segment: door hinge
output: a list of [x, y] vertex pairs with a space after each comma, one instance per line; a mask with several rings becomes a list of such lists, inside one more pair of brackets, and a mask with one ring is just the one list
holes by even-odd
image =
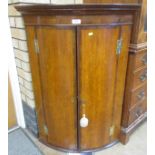
[[34, 44], [36, 53], [39, 53], [39, 48], [38, 41], [35, 37], [34, 42]]
[[48, 134], [48, 129], [46, 125], [44, 125], [44, 131], [47, 136]]
[[121, 52], [122, 48], [122, 39], [118, 39], [120, 40], [117, 40], [117, 46], [116, 53], [118, 56]]
[[113, 135], [115, 130], [115, 126], [114, 125], [110, 127], [109, 131], [109, 135], [112, 136]]

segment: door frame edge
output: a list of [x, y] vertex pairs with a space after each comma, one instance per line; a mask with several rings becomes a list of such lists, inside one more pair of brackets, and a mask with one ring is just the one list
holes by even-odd
[[17, 123], [17, 125], [23, 128], [25, 128], [26, 127], [25, 122], [23, 109], [21, 96], [20, 91], [19, 83], [18, 80], [18, 76], [16, 67], [15, 58], [14, 56], [12, 43], [11, 36], [11, 32], [10, 35], [8, 39], [9, 39], [8, 46], [10, 46], [9, 51], [9, 56], [8, 61], [9, 59], [8, 67], [8, 71], [10, 79], [10, 81], [12, 92], [14, 103], [16, 115]]

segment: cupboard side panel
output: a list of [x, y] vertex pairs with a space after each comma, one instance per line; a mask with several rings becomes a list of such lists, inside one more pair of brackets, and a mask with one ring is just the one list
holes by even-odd
[[47, 138], [43, 127], [45, 123], [44, 116], [44, 114], [42, 102], [42, 96], [41, 83], [39, 70], [39, 66], [38, 55], [36, 51], [35, 52], [34, 40], [36, 36], [36, 31], [35, 27], [31, 26], [27, 26], [26, 29], [27, 35], [27, 39], [29, 54], [31, 70], [32, 74], [32, 78], [34, 94], [35, 98], [36, 106], [36, 112], [38, 121], [39, 135], [39, 139], [45, 142], [47, 142]]
[[131, 26], [127, 26], [129, 25], [125, 26], [122, 26], [121, 29], [122, 47], [120, 55], [117, 56], [117, 67], [116, 80], [116, 84], [114, 100], [114, 106], [113, 117], [113, 121], [112, 125], [114, 125], [115, 132], [114, 133], [111, 137], [111, 141], [117, 140], [119, 136], [120, 132], [121, 123], [122, 109], [124, 94], [125, 82], [127, 67], [128, 54], [129, 48], [130, 38], [131, 30]]

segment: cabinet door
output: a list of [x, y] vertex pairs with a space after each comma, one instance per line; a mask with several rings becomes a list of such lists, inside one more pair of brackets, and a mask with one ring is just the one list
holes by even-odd
[[42, 102], [45, 112], [45, 116], [46, 126], [48, 130], [48, 136], [47, 134], [48, 143], [54, 146], [63, 148], [68, 149], [73, 149], [73, 150], [77, 148], [77, 113], [76, 90], [76, 65], [75, 67], [76, 61], [76, 40], [75, 29], [73, 28], [43, 27], [39, 27], [41, 28], [37, 28], [37, 35], [39, 47], [39, 58], [40, 72], [42, 92]]
[[[126, 70], [127, 62], [128, 51], [128, 47], [130, 35], [130, 26], [103, 27], [99, 26], [100, 27], [78, 27], [78, 43], [80, 46], [78, 52], [78, 75], [79, 79], [78, 83], [79, 101], [79, 122], [83, 114], [85, 114], [89, 121], [88, 126], [84, 128], [79, 127], [79, 142], [81, 150], [92, 149], [98, 148], [107, 144], [114, 140], [118, 139], [118, 134], [115, 136], [119, 129], [121, 116], [121, 111], [123, 95], [124, 86]], [[117, 44], [118, 40], [122, 37], [123, 47], [120, 55], [116, 54]]]

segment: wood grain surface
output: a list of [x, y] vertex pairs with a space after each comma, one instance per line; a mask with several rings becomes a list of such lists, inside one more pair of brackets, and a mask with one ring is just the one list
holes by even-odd
[[76, 59], [76, 43], [75, 32], [74, 28], [72, 29], [62, 29], [47, 27], [37, 28], [37, 35], [39, 43], [40, 53], [39, 52], [40, 72], [41, 82], [42, 86], [43, 102], [45, 112], [45, 116], [48, 129], [48, 142], [53, 145], [64, 148], [73, 149], [77, 148], [77, 113], [76, 90], [76, 65], [75, 67]]
[[[119, 39], [119, 35], [120, 28], [116, 27], [88, 28], [90, 27], [82, 28], [78, 28], [79, 38], [79, 42], [80, 47], [78, 52], [79, 74], [79, 86], [80, 110], [80, 117], [82, 117], [83, 112], [82, 108], [84, 103], [85, 107], [85, 113], [89, 121], [88, 127], [84, 128], [80, 128], [80, 149], [82, 150], [92, 148], [100, 147], [109, 143], [111, 140], [109, 133], [110, 127], [114, 124], [119, 126], [118, 121], [120, 124], [121, 116], [121, 110], [123, 95], [125, 76], [127, 62], [128, 48], [130, 36], [130, 29], [128, 26], [123, 29], [123, 53], [119, 61], [119, 66], [117, 66], [118, 60], [116, 53], [117, 40]], [[113, 123], [113, 114], [114, 106], [118, 108], [115, 112], [117, 112]], [[89, 34], [94, 34], [90, 37]], [[118, 135], [114, 138], [117, 139]], [[118, 97], [114, 96], [118, 94]], [[119, 77], [115, 77], [119, 75]]]

